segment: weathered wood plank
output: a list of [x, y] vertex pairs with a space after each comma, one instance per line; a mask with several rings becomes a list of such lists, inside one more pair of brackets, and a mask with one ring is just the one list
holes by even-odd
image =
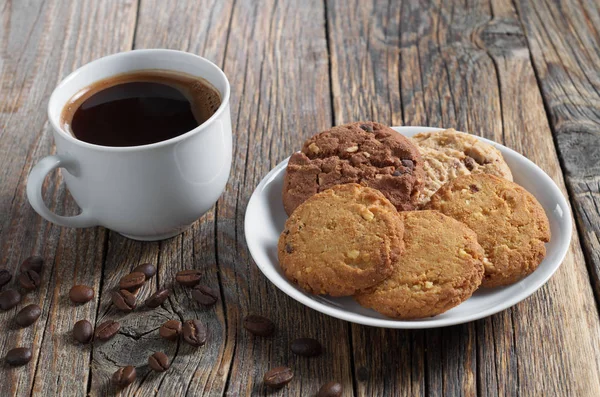
[[[225, 306], [221, 300], [214, 308], [204, 309], [192, 301], [190, 288], [181, 288], [174, 280], [178, 270], [198, 268], [205, 270], [202, 283], [219, 290], [219, 282], [216, 261], [214, 208], [182, 235], [159, 243], [142, 243], [129, 240], [114, 232], [110, 232], [101, 303], [99, 322], [109, 318], [118, 319], [124, 327], [114, 340], [94, 350], [91, 394], [101, 396], [111, 392], [113, 387], [106, 381], [120, 365], [137, 365], [138, 381], [123, 391], [123, 395], [147, 395], [151, 393], [158, 395], [220, 395], [224, 391], [234, 344], [226, 344]], [[224, 57], [233, 2], [210, 1], [194, 2], [141, 1], [139, 9], [133, 48], [169, 48], [197, 53], [221, 65]], [[110, 293], [117, 285], [120, 277], [127, 274], [136, 264], [150, 262], [158, 266], [157, 277], [140, 291], [137, 299], [140, 304], [159, 287], [169, 287], [172, 293], [168, 304], [152, 311], [142, 310], [123, 316], [110, 307]], [[205, 347], [195, 349], [183, 343], [167, 342], [159, 338], [157, 329], [168, 319], [201, 319], [210, 330], [210, 339]], [[168, 373], [155, 374], [147, 367], [147, 359], [154, 351], [164, 351], [173, 363]]]
[[[317, 314], [290, 300], [265, 279], [249, 257], [242, 228], [245, 206], [255, 186], [271, 167], [301, 145], [304, 138], [329, 125], [330, 113], [324, 19], [322, 5], [315, 1], [306, 8], [292, 2], [281, 4], [237, 1], [166, 4], [162, 2], [141, 1], [134, 48], [162, 47], [186, 50], [205, 56], [224, 68], [232, 84], [232, 109], [234, 125], [234, 161], [231, 179], [218, 205], [182, 236], [161, 243], [157, 250], [149, 245], [127, 241], [111, 232], [102, 298], [101, 313], [107, 308], [107, 318], [119, 315], [108, 308], [108, 294], [119, 278], [130, 269], [138, 251], [147, 258], [158, 252], [159, 278], [168, 283], [179, 269], [194, 268], [206, 269], [204, 284], [220, 287], [223, 300], [215, 309], [202, 311], [191, 302], [189, 291], [176, 287], [164, 315], [174, 318], [200, 318], [208, 324], [212, 335], [209, 344], [197, 352], [183, 344], [166, 352], [175, 362], [167, 375], [151, 376], [143, 365], [148, 355], [157, 348], [154, 331], [134, 342], [123, 331], [113, 341], [95, 350], [102, 354], [94, 355], [93, 394], [101, 395], [111, 390], [104, 380], [120, 365], [131, 359], [138, 365], [138, 382], [123, 393], [140, 395], [151, 389], [159, 394], [218, 395], [225, 391], [232, 395], [263, 394], [262, 375], [275, 364], [289, 364], [299, 376], [287, 390], [292, 395], [305, 395], [333, 377], [345, 383], [348, 393], [352, 390], [350, 363], [336, 359], [348, 355], [347, 326], [343, 323]], [[241, 319], [248, 313], [260, 313], [270, 317], [280, 326], [277, 337], [265, 340], [251, 337], [241, 329]], [[290, 354], [288, 345], [293, 338], [307, 335], [323, 340], [327, 353], [325, 357], [307, 362]], [[133, 315], [120, 317], [128, 329], [140, 328], [142, 320]], [[144, 320], [144, 328], [150, 330], [160, 325], [158, 318], [153, 326]], [[293, 39], [304, 30], [304, 41], [298, 43]], [[136, 354], [129, 354], [126, 350], [135, 345]], [[115, 250], [113, 245], [126, 244], [126, 248]], [[285, 141], [285, 146], [271, 144]]]
[[597, 301], [600, 300], [600, 79], [598, 69], [600, 58], [598, 51], [600, 44], [600, 5], [593, 1], [535, 2], [517, 1], [519, 15], [525, 31], [537, 77], [541, 88], [560, 156], [581, 236], [583, 249], [589, 266]]
[[[423, 125], [453, 127], [488, 137], [521, 151], [541, 166], [562, 186], [562, 177], [522, 32], [513, 9], [507, 2], [417, 2], [403, 2], [399, 10], [390, 2], [361, 3], [361, 7], [347, 7], [346, 2], [328, 1], [335, 121], [340, 124], [365, 117], [392, 124]], [[502, 395], [509, 393], [532, 394], [555, 391], [562, 395], [574, 391], [593, 393], [600, 390], [595, 365], [583, 368], [584, 362], [597, 363], [598, 319], [578, 241], [575, 235], [572, 248], [560, 271], [550, 283], [528, 300], [505, 312], [478, 322], [461, 326], [423, 332], [423, 338], [410, 338], [401, 331], [378, 331], [356, 326], [352, 327], [353, 340], [369, 342], [376, 350], [367, 355], [362, 351], [364, 344], [354, 344], [359, 395], [405, 395], [424, 392], [429, 395], [481, 394]], [[397, 351], [389, 348], [391, 339], [401, 341], [397, 348], [418, 366], [423, 365], [424, 379], [406, 379], [407, 371], [397, 371]], [[376, 91], [374, 81], [386, 88], [400, 86], [402, 110], [388, 90]], [[564, 331], [576, 323], [586, 331], [577, 334]], [[387, 363], [376, 370], [366, 371], [371, 362]], [[390, 60], [390, 51], [400, 65], [398, 76], [396, 64]], [[393, 54], [399, 36], [400, 53]], [[549, 356], [561, 357], [555, 361], [542, 359]], [[383, 112], [376, 106], [383, 102]], [[400, 32], [393, 30], [400, 23]]]
[[[28, 303], [37, 302], [43, 309], [42, 315], [35, 325], [23, 330], [14, 329], [12, 320], [17, 309], [0, 313], [0, 357], [17, 344], [33, 347], [33, 360], [25, 367], [10, 370], [4, 366], [0, 371], [0, 395], [59, 395], [64, 396], [85, 395], [88, 385], [88, 371], [91, 349], [73, 344], [70, 334], [74, 321], [85, 318], [95, 321], [97, 301], [75, 307], [68, 301], [67, 294], [73, 283], [83, 283], [98, 288], [100, 281], [106, 231], [100, 228], [83, 230], [61, 228], [43, 221], [28, 204], [25, 193], [25, 182], [30, 169], [43, 157], [54, 152], [51, 133], [46, 120], [46, 105], [50, 94], [59, 80], [78, 66], [100, 56], [130, 48], [133, 32], [136, 4], [129, 1], [12, 1], [0, 3], [0, 158], [0, 268], [7, 268], [15, 272], [23, 259], [32, 254], [40, 254], [46, 259], [47, 265], [40, 290], [29, 294], [18, 308]], [[51, 208], [62, 214], [77, 214], [77, 207], [66, 191], [58, 172], [47, 180], [44, 197]]]
[[[561, 395], [600, 395], [600, 355], [600, 329], [597, 310], [577, 233], [574, 229], [571, 247], [560, 269], [547, 285], [513, 311], [513, 319], [518, 369], [518, 390], [521, 395], [537, 395], [550, 392]], [[512, 2], [505, 0], [492, 1], [493, 22], [485, 46], [497, 66], [501, 93], [504, 134], [506, 144], [525, 155], [537, 164], [556, 181], [566, 196], [567, 194], [542, 99], [531, 62], [522, 28]]]
[[[225, 72], [232, 83], [232, 108], [234, 115], [234, 160], [230, 182], [217, 207], [217, 248], [221, 278], [227, 309], [228, 339], [237, 341], [227, 391], [231, 395], [257, 395], [270, 394], [303, 396], [315, 394], [321, 384], [333, 379], [343, 384], [348, 395], [352, 395], [352, 378], [347, 324], [320, 314], [293, 301], [273, 286], [261, 273], [251, 260], [245, 241], [243, 223], [246, 204], [256, 185], [273, 166], [299, 148], [307, 137], [329, 126], [331, 122], [326, 36], [323, 2], [314, 0], [304, 2], [288, 1], [270, 1], [258, 2], [238, 0], [235, 5], [225, 61]], [[254, 338], [242, 329], [242, 318], [251, 312], [273, 318], [278, 327], [277, 335], [271, 339]], [[266, 370], [279, 365], [289, 365], [297, 375], [292, 383], [279, 393], [268, 393], [261, 381]], [[295, 356], [288, 350], [291, 340], [304, 336], [314, 337], [322, 341], [325, 351], [323, 356], [309, 360]]]

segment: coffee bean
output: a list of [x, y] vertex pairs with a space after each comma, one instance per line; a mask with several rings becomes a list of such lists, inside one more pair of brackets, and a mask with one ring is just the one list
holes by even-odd
[[292, 342], [291, 347], [292, 352], [298, 355], [306, 357], [311, 357], [320, 355], [322, 352], [322, 347], [319, 341], [315, 339], [311, 338], [298, 338]]
[[75, 303], [85, 303], [91, 301], [94, 297], [94, 291], [91, 287], [84, 285], [75, 285], [70, 289], [69, 296], [70, 300]]
[[193, 270], [185, 270], [181, 271], [176, 274], [176, 281], [180, 284], [184, 286], [192, 287], [198, 284], [201, 278], [201, 274], [199, 270], [191, 269]]
[[249, 315], [244, 318], [243, 323], [244, 328], [254, 335], [261, 336], [268, 336], [272, 335], [275, 331], [275, 327], [274, 323], [270, 320], [262, 316], [256, 315]]
[[183, 325], [183, 332], [182, 330], [184, 340], [189, 344], [195, 347], [203, 346], [206, 342], [207, 338], [207, 330], [205, 326], [198, 320], [187, 320]]
[[18, 279], [20, 285], [23, 289], [27, 291], [31, 291], [36, 289], [40, 286], [41, 280], [39, 274], [33, 270], [28, 270], [19, 274]]
[[150, 279], [152, 277], [156, 274], [156, 270], [155, 266], [154, 266], [149, 263], [145, 263], [135, 267], [132, 271], [132, 273], [139, 272], [144, 274], [146, 280]]
[[325, 384], [320, 388], [317, 397], [340, 397], [342, 394], [343, 389], [341, 384], [333, 381]]
[[28, 270], [32, 270], [39, 274], [41, 274], [43, 269], [44, 261], [42, 257], [38, 256], [31, 256], [23, 261], [21, 264], [20, 269], [21, 272], [25, 272]]
[[124, 289], [133, 292], [140, 288], [144, 284], [146, 277], [144, 273], [138, 272], [133, 272], [124, 276], [120, 279], [119, 286], [120, 289]]
[[159, 335], [163, 338], [172, 341], [176, 340], [181, 333], [182, 329], [182, 323], [176, 320], [169, 320], [162, 325], [159, 330]]
[[32, 325], [40, 317], [41, 313], [41, 308], [36, 304], [31, 304], [26, 306], [18, 312], [15, 318], [17, 324], [22, 327], [26, 327]]
[[283, 387], [290, 382], [293, 378], [293, 373], [291, 369], [287, 367], [281, 366], [283, 367], [277, 367], [272, 369], [265, 374], [263, 380], [265, 385], [271, 388], [275, 389], [279, 389]]
[[171, 292], [167, 289], [163, 289], [156, 292], [152, 295], [146, 300], [145, 305], [150, 308], [155, 308], [161, 306], [166, 300], [169, 296]]
[[13, 289], [8, 289], [0, 293], [0, 310], [8, 310], [16, 306], [21, 300], [21, 294], [17, 290]]
[[166, 354], [162, 352], [156, 352], [148, 358], [148, 364], [154, 371], [159, 372], [163, 372], [167, 370], [170, 366], [169, 360]]
[[207, 306], [212, 306], [217, 302], [218, 298], [218, 292], [209, 287], [201, 285], [196, 285], [192, 291], [192, 296], [194, 300], [202, 305]]
[[9, 350], [6, 355], [6, 361], [9, 365], [14, 366], [21, 366], [26, 364], [30, 361], [32, 357], [32, 353], [31, 349], [23, 347], [20, 347]]
[[135, 295], [130, 292], [126, 290], [120, 290], [118, 291], [113, 291], [111, 294], [111, 299], [113, 304], [120, 310], [124, 312], [131, 312], [136, 306], [136, 299]]
[[120, 328], [120, 324], [113, 320], [108, 320], [96, 327], [95, 334], [95, 339], [102, 341], [106, 341], [110, 339], [115, 336], [118, 332]]
[[12, 278], [12, 274], [7, 270], [3, 269], [0, 269], [0, 288], [1, 288], [8, 283], [9, 283]]
[[118, 387], [121, 388], [128, 386], [134, 382], [136, 378], [136, 371], [135, 367], [131, 366], [125, 366], [127, 367], [120, 368], [113, 374], [112, 379], [113, 384]]
[[81, 343], [86, 344], [92, 341], [93, 333], [93, 329], [92, 324], [88, 321], [84, 319], [76, 322], [73, 328], [73, 335], [74, 339]]

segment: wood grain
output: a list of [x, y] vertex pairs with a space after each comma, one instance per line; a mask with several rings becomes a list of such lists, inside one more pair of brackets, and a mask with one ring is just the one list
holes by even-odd
[[600, 55], [597, 50], [600, 46], [600, 5], [595, 1], [533, 2], [517, 1], [520, 16], [530, 49], [538, 81], [540, 85], [561, 160], [580, 232], [584, 252], [589, 266], [597, 301], [600, 299], [600, 80], [598, 70]]
[[[539, 2], [500, 0], [476, 1], [392, 1], [288, 0], [116, 1], [0, 0], [0, 267], [15, 271], [22, 260], [35, 253], [48, 260], [40, 290], [27, 295], [23, 303], [40, 303], [44, 312], [34, 326], [20, 331], [11, 322], [18, 309], [0, 313], [0, 358], [15, 345], [33, 346], [34, 356], [30, 365], [15, 370], [0, 363], [0, 395], [256, 395], [314, 395], [322, 383], [335, 379], [343, 384], [346, 396], [399, 395], [572, 395], [600, 395], [600, 321], [592, 290], [600, 300], [599, 104], [600, 83], [598, 79], [600, 7], [592, 1]], [[250, 258], [244, 235], [244, 212], [251, 193], [263, 176], [316, 132], [333, 125], [366, 118], [393, 125], [450, 126], [502, 142], [534, 160], [565, 190], [556, 144], [574, 207], [587, 267], [576, 231], [564, 264], [546, 286], [515, 307], [474, 323], [428, 331], [385, 330], [353, 325], [316, 313], [285, 296], [264, 277]], [[230, 81], [234, 145], [232, 175], [219, 203], [182, 235], [162, 242], [139, 243], [100, 228], [77, 230], [58, 227], [42, 220], [28, 205], [24, 188], [29, 171], [42, 157], [55, 151], [44, 108], [56, 82], [80, 65], [104, 55], [133, 48], [183, 49], [206, 57], [224, 69]], [[159, 287], [172, 288], [171, 298], [161, 308], [122, 315], [111, 305], [110, 294], [122, 276], [144, 261], [158, 265], [158, 274], [138, 292], [138, 305]], [[199, 349], [159, 339], [157, 329], [167, 319], [200, 319], [210, 328], [209, 344]], [[120, 321], [123, 328], [113, 340], [84, 347], [73, 343], [70, 334], [74, 322], [84, 317], [96, 324], [110, 318]], [[212, 308], [201, 308], [191, 301], [190, 290], [173, 283], [176, 271], [194, 268], [203, 270], [202, 283], [219, 289], [220, 301]], [[78, 209], [55, 172], [45, 183], [45, 203], [60, 214], [76, 214]], [[244, 316], [251, 313], [266, 315], [275, 321], [279, 329], [273, 338], [253, 338], [240, 326]], [[264, 372], [277, 365], [290, 365], [297, 377], [280, 392], [268, 392], [261, 383]], [[325, 355], [308, 360], [289, 353], [289, 342], [306, 335], [323, 341]], [[132, 386], [118, 393], [109, 383], [110, 374], [122, 365], [136, 365], [139, 377]], [[84, 306], [72, 306], [66, 295], [75, 282], [95, 287], [97, 298]], [[153, 374], [145, 363], [153, 351], [164, 351], [173, 363], [166, 374]]]
[[[335, 117], [335, 123], [341, 123], [366, 118], [396, 125], [400, 124], [451, 127], [481, 135], [505, 143], [526, 155], [542, 167], [562, 187], [562, 178], [543, 106], [521, 27], [511, 3], [501, 1], [467, 4], [456, 2], [404, 2], [398, 7], [392, 2], [361, 3], [361, 7], [347, 7], [346, 2], [328, 1], [328, 8]], [[423, 390], [428, 395], [503, 395], [507, 394], [532, 395], [553, 391], [558, 394], [566, 395], [574, 391], [590, 395], [600, 390], [596, 367], [597, 358], [593, 352], [598, 346], [598, 319], [577, 237], [558, 275], [539, 292], [514, 308], [484, 320], [456, 327], [425, 331], [421, 339], [403, 331], [384, 331], [352, 326], [353, 343], [359, 395], [412, 395]], [[417, 367], [423, 366], [423, 375], [414, 379], [394, 365], [405, 360]], [[398, 347], [403, 353], [399, 361], [388, 341], [401, 341]], [[562, 332], [574, 323], [586, 331], [574, 333]], [[399, 84], [402, 108], [397, 107], [394, 92]], [[371, 362], [386, 363], [375, 370], [368, 369]], [[363, 347], [368, 340], [373, 348], [366, 354]], [[557, 361], [543, 359], [549, 355], [561, 357]], [[575, 344], [583, 349], [565, 348]], [[377, 90], [378, 85], [389, 89]]]
[[[224, 67], [232, 86], [232, 108], [234, 112], [234, 159], [231, 181], [217, 207], [217, 249], [223, 292], [226, 302], [228, 331], [235, 336], [236, 344], [227, 392], [232, 395], [259, 395], [268, 394], [305, 396], [315, 394], [321, 384], [333, 379], [343, 384], [349, 396], [352, 392], [352, 379], [347, 324], [304, 307], [282, 293], [267, 280], [251, 260], [245, 242], [243, 222], [246, 205], [254, 188], [271, 168], [301, 146], [303, 140], [331, 123], [327, 52], [324, 11], [322, 1], [270, 1], [258, 2], [238, 0], [235, 4]], [[268, 340], [251, 337], [241, 327], [242, 317], [251, 313], [264, 315], [273, 319], [278, 328], [276, 336]], [[279, 365], [288, 365], [295, 371], [295, 380], [279, 393], [268, 393], [261, 381], [266, 370]], [[288, 346], [293, 339], [305, 336], [317, 338], [324, 344], [325, 355], [310, 360], [292, 355]]]
[[[41, 289], [29, 294], [18, 308], [0, 313], [0, 357], [17, 344], [33, 348], [33, 359], [25, 368], [9, 369], [3, 363], [0, 373], [0, 395], [60, 395], [65, 396], [84, 395], [88, 387], [91, 348], [74, 345], [70, 332], [75, 321], [85, 318], [95, 321], [97, 301], [75, 307], [68, 301], [67, 294], [73, 283], [84, 283], [95, 288], [99, 286], [104, 254], [105, 231], [101, 228], [82, 230], [61, 228], [43, 221], [28, 204], [25, 193], [25, 182], [30, 169], [43, 157], [54, 151], [45, 109], [49, 95], [59, 80], [78, 66], [103, 55], [130, 48], [135, 20], [135, 3], [127, 1], [9, 1], [0, 3], [0, 84], [2, 95], [0, 101], [0, 266], [16, 271], [21, 261], [32, 254], [42, 255], [47, 263]], [[46, 182], [44, 197], [50, 208], [62, 214], [75, 215], [79, 210], [66, 191], [59, 173], [53, 173]], [[36, 301], [43, 309], [42, 315], [35, 325], [23, 330], [13, 329], [13, 316], [19, 308]]]
[[[118, 281], [136, 263], [158, 255], [159, 277], [164, 284], [173, 280], [176, 271], [196, 267], [205, 271], [203, 283], [220, 288], [222, 300], [215, 310], [200, 310], [191, 302], [189, 290], [175, 287], [164, 317], [185, 319], [199, 318], [206, 322], [211, 332], [209, 344], [197, 351], [184, 345], [166, 351], [175, 364], [167, 375], [153, 376], [144, 365], [148, 355], [162, 346], [156, 343], [154, 330], [133, 343], [124, 330], [112, 341], [94, 351], [92, 394], [103, 395], [112, 389], [105, 381], [113, 371], [128, 360], [138, 365], [138, 382], [122, 394], [139, 395], [150, 389], [159, 394], [216, 395], [226, 392], [231, 395], [262, 394], [267, 393], [262, 383], [263, 374], [277, 364], [291, 365], [298, 376], [288, 393], [298, 395], [314, 392], [331, 377], [344, 382], [348, 391], [352, 390], [350, 363], [335, 358], [348, 355], [347, 326], [342, 322], [320, 315], [303, 307], [274, 288], [261, 274], [249, 257], [242, 228], [246, 204], [254, 188], [271, 167], [300, 146], [304, 138], [330, 124], [327, 60], [323, 6], [314, 0], [308, 7], [300, 7], [293, 2], [259, 4], [252, 1], [180, 3], [172, 4], [156, 1], [141, 1], [134, 48], [163, 47], [190, 51], [206, 57], [223, 67], [232, 85], [231, 104], [234, 120], [234, 160], [230, 182], [218, 205], [183, 235], [160, 243], [157, 249], [146, 244], [127, 241], [115, 233], [110, 234], [100, 311], [108, 318], [118, 315], [109, 308], [108, 294]], [[249, 313], [260, 313], [273, 319], [279, 327], [277, 337], [265, 340], [248, 335], [241, 327], [241, 319]], [[294, 337], [313, 336], [324, 341], [326, 356], [309, 362], [291, 355], [288, 346]], [[133, 330], [142, 326], [149, 331], [160, 325], [159, 318], [153, 326], [131, 314], [120, 318], [122, 323]], [[303, 41], [296, 44], [294, 37], [303, 35]]]

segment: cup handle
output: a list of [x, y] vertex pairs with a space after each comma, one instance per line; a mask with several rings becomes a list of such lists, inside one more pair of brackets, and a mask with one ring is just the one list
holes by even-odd
[[87, 227], [96, 226], [98, 223], [96, 219], [92, 217], [86, 209], [82, 209], [82, 213], [75, 216], [61, 216], [54, 213], [45, 205], [42, 195], [42, 186], [45, 178], [48, 173], [57, 168], [63, 168], [72, 173], [77, 169], [75, 161], [67, 157], [57, 155], [53, 155], [44, 158], [33, 168], [28, 178], [27, 185], [27, 197], [34, 210], [45, 219], [61, 226], [80, 228]]

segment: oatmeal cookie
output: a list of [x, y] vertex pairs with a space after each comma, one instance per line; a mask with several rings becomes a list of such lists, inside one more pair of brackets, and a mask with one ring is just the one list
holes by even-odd
[[469, 226], [477, 235], [478, 240], [487, 255], [484, 261], [485, 275], [482, 283], [482, 287], [495, 287], [515, 283], [533, 272], [542, 261], [546, 253], [545, 244], [551, 237], [548, 219], [542, 207], [533, 195], [517, 184], [489, 174], [474, 174], [459, 177], [443, 186], [432, 196], [427, 208], [437, 210]]
[[442, 131], [420, 133], [411, 138], [420, 150], [424, 164], [424, 186], [417, 200], [419, 205], [425, 205], [431, 196], [444, 184], [462, 175], [487, 173], [512, 181], [512, 174], [501, 153], [493, 146], [479, 140], [473, 135], [455, 131], [453, 128]]
[[332, 296], [346, 296], [355, 294], [359, 290], [375, 285], [390, 275], [394, 264], [398, 261], [403, 250], [403, 223], [394, 206], [377, 190], [355, 184], [335, 185], [330, 189], [312, 196], [297, 208], [288, 219], [279, 240], [278, 247], [279, 262], [287, 278], [307, 291], [314, 294], [328, 294]]
[[387, 316], [400, 319], [413, 319], [434, 316], [444, 312], [468, 299], [479, 286], [484, 272], [483, 265], [484, 251], [477, 241], [476, 234], [464, 224], [436, 211], [410, 211], [399, 213], [404, 222], [405, 231], [404, 235], [405, 251], [401, 259], [394, 268], [392, 275], [381, 283], [359, 293], [355, 298], [362, 305], [373, 309]]

